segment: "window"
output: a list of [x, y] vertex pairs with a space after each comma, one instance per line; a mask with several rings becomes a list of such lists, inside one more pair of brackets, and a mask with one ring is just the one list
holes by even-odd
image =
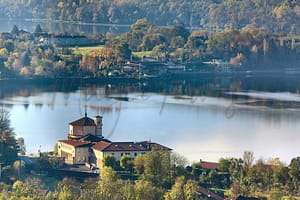
[[134, 153], [134, 156], [137, 156], [137, 153]]

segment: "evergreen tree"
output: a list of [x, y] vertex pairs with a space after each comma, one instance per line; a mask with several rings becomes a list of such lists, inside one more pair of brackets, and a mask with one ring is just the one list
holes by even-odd
[[1, 109], [0, 110], [0, 162], [5, 162], [3, 163], [8, 164], [14, 162], [17, 156], [16, 143], [15, 136], [14, 138], [13, 130], [10, 126], [9, 113], [5, 110], [3, 108]]
[[41, 24], [37, 24], [36, 28], [35, 29], [34, 33], [42, 33], [43, 31], [40, 25]]
[[15, 25], [14, 25], [12, 30], [11, 31], [12, 34], [18, 35], [19, 33], [19, 28]]

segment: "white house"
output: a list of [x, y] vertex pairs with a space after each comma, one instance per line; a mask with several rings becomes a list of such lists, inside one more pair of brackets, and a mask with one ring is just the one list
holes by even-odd
[[159, 144], [147, 141], [139, 142], [112, 142], [106, 139], [102, 135], [102, 117], [97, 116], [93, 119], [89, 118], [86, 113], [84, 117], [69, 124], [69, 132], [67, 140], [58, 140], [58, 156], [64, 158], [66, 164], [92, 164], [102, 169], [103, 158], [107, 155], [113, 155], [118, 162], [123, 155], [128, 155], [133, 158], [141, 154], [145, 154], [150, 152], [153, 147], [164, 150], [170, 151], [171, 149], [167, 147], [163, 146]]

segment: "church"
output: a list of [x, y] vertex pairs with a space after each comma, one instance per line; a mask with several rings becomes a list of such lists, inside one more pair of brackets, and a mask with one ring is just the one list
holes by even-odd
[[93, 165], [97, 167], [102, 168], [103, 158], [108, 155], [111, 155], [115, 157], [116, 161], [119, 161], [123, 155], [129, 155], [132, 159], [139, 155], [149, 153], [153, 147], [167, 151], [171, 151], [171, 149], [162, 145], [148, 141], [138, 142], [113, 142], [109, 140], [104, 138], [102, 134], [102, 116], [96, 116], [92, 119], [87, 116], [85, 112], [85, 116], [73, 122], [69, 123], [69, 131], [67, 140], [58, 140], [58, 156], [64, 158], [66, 164], [74, 165], [77, 164], [86, 164]]

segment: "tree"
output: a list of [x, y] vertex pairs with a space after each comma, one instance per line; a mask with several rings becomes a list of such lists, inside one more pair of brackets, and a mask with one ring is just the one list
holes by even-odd
[[103, 166], [110, 167], [114, 169], [116, 166], [116, 160], [114, 156], [112, 155], [105, 155], [103, 159]]
[[18, 180], [18, 181], [15, 182], [12, 187], [13, 191], [13, 196], [20, 198], [22, 197], [26, 197], [30, 195], [30, 192], [28, 187], [23, 182]]
[[150, 182], [155, 186], [162, 186], [168, 183], [169, 183], [170, 161], [170, 156], [169, 152], [163, 150], [159, 150], [154, 147], [151, 151], [150, 153], [145, 156], [145, 161], [144, 168], [145, 166], [144, 172], [142, 176], [142, 179]]
[[30, 56], [30, 51], [26, 51], [23, 55], [22, 58], [23, 56], [22, 63], [25, 67], [26, 66], [30, 66], [31, 61]]
[[7, 112], [3, 107], [1, 108], [0, 109], [0, 134], [4, 132], [6, 132], [10, 134], [14, 133], [13, 132], [13, 130], [10, 125], [10, 121], [9, 117], [10, 117], [8, 110]]
[[185, 197], [184, 191], [185, 183], [185, 178], [182, 176], [178, 177], [177, 176], [175, 184], [172, 187], [171, 191], [169, 192], [167, 200], [183, 200]]
[[135, 156], [134, 163], [134, 169], [135, 173], [138, 173], [139, 175], [143, 174], [144, 170], [146, 155], [142, 154], [138, 155], [136, 158]]
[[10, 126], [9, 113], [5, 110], [2, 107], [0, 110], [0, 162], [10, 163], [14, 162], [17, 156], [16, 141], [13, 133], [13, 129]]
[[21, 174], [23, 171], [25, 167], [25, 165], [24, 161], [20, 160], [16, 160], [13, 164], [13, 168], [14, 168], [17, 174], [16, 178], [17, 176], [20, 181], [21, 178]]
[[151, 182], [144, 180], [138, 180], [135, 185], [136, 196], [136, 200], [146, 200], [144, 199], [153, 200], [163, 200], [163, 198], [164, 190], [159, 187], [154, 186]]
[[166, 60], [168, 56], [168, 50], [166, 44], [167, 43], [163, 43], [161, 44], [160, 44], [154, 47], [151, 54], [153, 55], [151, 56], [156, 56], [164, 58]]
[[15, 48], [15, 46], [12, 40], [6, 40], [4, 43], [4, 48], [9, 52], [13, 52]]
[[183, 156], [175, 152], [171, 152], [170, 155], [170, 167], [171, 169], [170, 174], [171, 182], [174, 183], [176, 178], [176, 177], [181, 176], [187, 175], [187, 172], [185, 168], [188, 163], [187, 159]]
[[15, 25], [14, 25], [12, 30], [11, 31], [12, 34], [18, 35], [19, 33], [19, 28]]
[[150, 25], [147, 21], [146, 19], [139, 19], [133, 24], [132, 24], [129, 32], [127, 36], [127, 38], [130, 49], [135, 50], [135, 51], [140, 49], [139, 48], [142, 43], [143, 38], [145, 34], [146, 34], [148, 30], [151, 26]]
[[58, 195], [58, 200], [71, 200], [76, 199], [79, 197], [75, 195], [74, 194], [71, 189], [70, 186], [64, 185], [62, 185], [60, 189], [60, 191]]
[[42, 33], [43, 31], [40, 25], [41, 24], [37, 24], [36, 28], [35, 29], [34, 33]]
[[243, 165], [245, 173], [247, 173], [250, 168], [252, 165], [254, 161], [254, 153], [250, 151], [245, 151], [243, 155]]
[[129, 155], [123, 155], [120, 160], [120, 166], [125, 170], [130, 172], [131, 173], [133, 169], [133, 161]]
[[68, 178], [64, 178], [62, 181], [57, 184], [58, 198], [58, 200], [69, 200], [78, 199], [79, 195], [80, 197], [80, 192], [79, 183], [74, 179]]
[[192, 180], [188, 180], [184, 187], [184, 191], [185, 197], [186, 200], [194, 200], [199, 199], [199, 187], [196, 181]]
[[124, 200], [126, 199], [127, 200], [134, 200], [136, 199], [135, 188], [134, 184], [129, 181], [123, 181], [123, 184], [121, 190], [122, 196]]
[[46, 188], [45, 187], [45, 186], [42, 180], [36, 177], [29, 177], [25, 179], [25, 185], [29, 188], [31, 195], [32, 195], [36, 197], [38, 197], [40, 195], [40, 191]]
[[293, 158], [289, 166], [289, 174], [292, 180], [292, 183], [294, 187], [293, 190], [294, 192], [298, 190], [299, 189], [300, 181], [300, 157], [295, 157], [297, 158]]
[[142, 41], [141, 48], [146, 51], [152, 50], [154, 47], [160, 44], [165, 42], [165, 38], [160, 34], [148, 34], [144, 36]]
[[266, 165], [264, 161], [261, 159], [260, 158], [252, 167], [248, 169], [246, 176], [243, 180], [247, 180], [247, 184], [245, 183], [246, 181], [241, 182], [244, 183], [242, 186], [246, 186], [247, 188], [252, 190], [252, 192], [259, 191], [265, 191], [270, 189], [270, 184], [272, 176], [271, 173], [272, 168], [270, 166]]
[[100, 176], [100, 180], [98, 181], [97, 192], [98, 190], [99, 199], [104, 200], [117, 200], [121, 199], [122, 196], [120, 188], [121, 188], [123, 184], [121, 180], [121, 179], [118, 178], [114, 171], [111, 167], [104, 167], [101, 169]]
[[229, 172], [230, 170], [230, 161], [229, 159], [221, 158], [220, 157], [218, 164], [218, 169], [223, 172]]
[[188, 162], [187, 158], [175, 152], [171, 152], [170, 155], [170, 164], [173, 166], [178, 166], [185, 167], [188, 163]]
[[112, 44], [112, 48], [116, 55], [116, 59], [117, 63], [120, 63], [125, 60], [130, 58], [131, 54], [131, 51], [127, 42], [123, 39], [120, 39], [118, 38], [114, 40]]

